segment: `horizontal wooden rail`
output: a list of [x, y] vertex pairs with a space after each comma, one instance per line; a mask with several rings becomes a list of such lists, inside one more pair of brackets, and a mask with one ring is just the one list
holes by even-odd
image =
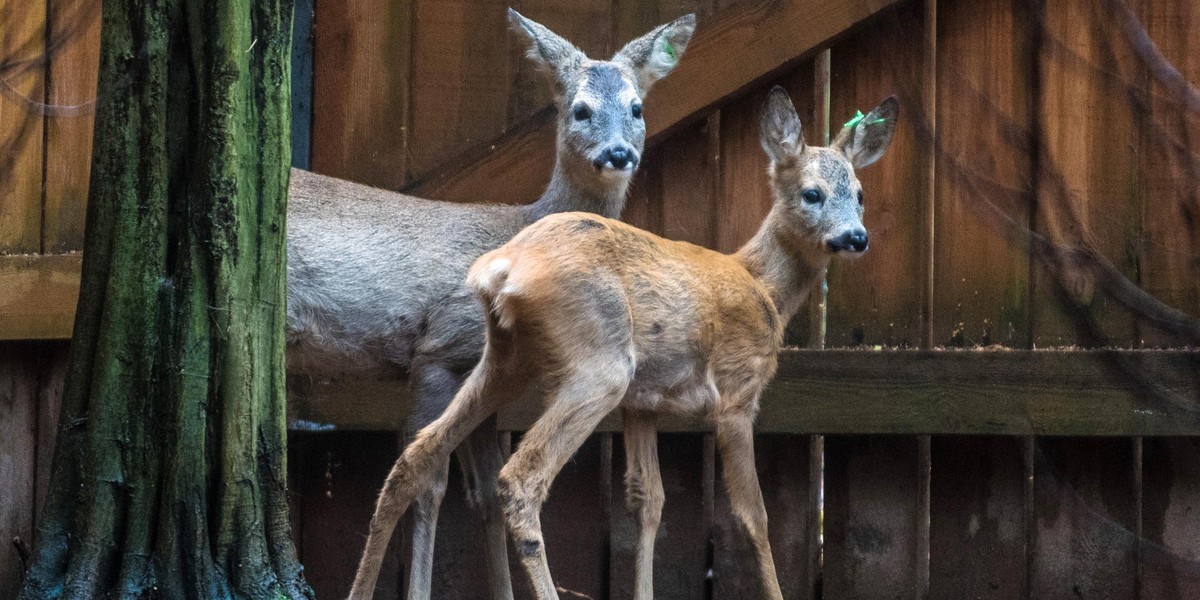
[[62, 255], [20, 255], [0, 256], [0, 340], [33, 339], [65, 339], [71, 336], [79, 286], [82, 255], [75, 253]]
[[[1200, 435], [1200, 351], [1168, 350], [1127, 351], [1065, 350], [1025, 351], [986, 350], [884, 351], [852, 350], [788, 350], [781, 355], [778, 374], [764, 394], [757, 430], [764, 432], [849, 434], [955, 434], [1128, 436]], [[403, 381], [311, 384], [293, 382], [291, 394], [292, 424], [296, 429], [396, 430], [402, 427], [411, 397]], [[537, 403], [528, 401], [499, 413], [502, 430], [526, 430], [540, 413]], [[662, 421], [662, 431], [702, 431], [710, 428], [702, 420], [680, 416]], [[614, 413], [599, 427], [603, 431], [620, 431], [620, 415]]]

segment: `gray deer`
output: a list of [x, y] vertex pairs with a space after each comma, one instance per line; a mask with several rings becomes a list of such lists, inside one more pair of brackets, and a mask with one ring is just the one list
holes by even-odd
[[[678, 18], [629, 43], [609, 61], [591, 60], [565, 39], [510, 9], [510, 27], [529, 39], [528, 57], [551, 76], [558, 110], [556, 160], [551, 181], [540, 199], [527, 206], [463, 204], [434, 201], [391, 193], [301, 171], [292, 173], [288, 214], [288, 368], [291, 373], [318, 378], [407, 374], [415, 400], [408, 430], [413, 434], [440, 416], [482, 354], [485, 319], [478, 301], [464, 283], [469, 266], [482, 254], [500, 246], [526, 226], [547, 215], [567, 211], [586, 211], [617, 219], [621, 213], [630, 179], [641, 157], [645, 139], [642, 100], [653, 83], [673, 70], [696, 25], [693, 14]], [[493, 599], [512, 599], [504, 525], [495, 483], [502, 462], [493, 421], [477, 430], [456, 452], [467, 483], [469, 504], [483, 517], [488, 569]], [[408, 599], [427, 600], [430, 594], [436, 521], [448, 474], [448, 459], [440, 465], [432, 486], [417, 498]], [[368, 590], [373, 590], [378, 571], [370, 575]]]

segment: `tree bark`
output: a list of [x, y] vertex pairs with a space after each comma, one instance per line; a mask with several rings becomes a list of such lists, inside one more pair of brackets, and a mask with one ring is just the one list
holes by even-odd
[[285, 211], [289, 161], [291, 0], [106, 0], [103, 4], [100, 84], [81, 288], [50, 489], [33, 562], [20, 598], [311, 598], [290, 538], [286, 493], [284, 351], [285, 287]]

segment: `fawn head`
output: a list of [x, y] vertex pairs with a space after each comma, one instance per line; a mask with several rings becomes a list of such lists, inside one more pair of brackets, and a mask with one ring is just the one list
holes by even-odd
[[786, 91], [776, 85], [769, 93], [760, 120], [760, 141], [770, 160], [769, 176], [775, 195], [776, 208], [784, 217], [787, 239], [801, 249], [817, 249], [829, 253], [858, 256], [867, 250], [869, 238], [862, 222], [864, 208], [862, 187], [854, 171], [879, 160], [891, 142], [899, 112], [899, 103], [895, 97], [889, 97], [863, 117], [856, 117], [841, 130], [827, 148], [805, 145], [800, 119]]
[[687, 15], [659, 27], [628, 44], [607, 61], [589, 59], [579, 49], [547, 28], [509, 9], [509, 17], [511, 28], [525, 35], [529, 39], [528, 57], [552, 77], [558, 113], [558, 148], [560, 160], [570, 161], [565, 166], [578, 172], [590, 172], [605, 177], [628, 178], [639, 163], [645, 140], [645, 124], [642, 113], [642, 101], [652, 84], [672, 70], [683, 53], [695, 27], [695, 15]]

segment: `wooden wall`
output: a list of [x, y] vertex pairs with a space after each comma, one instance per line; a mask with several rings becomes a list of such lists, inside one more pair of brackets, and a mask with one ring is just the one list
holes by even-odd
[[[830, 268], [828, 297], [793, 320], [788, 340], [801, 346], [875, 349], [1000, 347], [1007, 351], [1086, 346], [1146, 348], [1196, 343], [1146, 320], [1119, 302], [1087, 259], [1046, 253], [1044, 242], [1089, 248], [1125, 278], [1174, 308], [1200, 315], [1200, 126], [1187, 91], [1163, 82], [1129, 43], [1120, 14], [1085, 0], [908, 0], [838, 40], [828, 51], [744, 90], [702, 118], [681, 127], [649, 152], [632, 189], [626, 220], [666, 236], [731, 251], [750, 236], [770, 204], [757, 130], [758, 111], [768, 85], [779, 82], [793, 94], [812, 144], [855, 112], [895, 92], [903, 105], [898, 135], [886, 159], [862, 172], [872, 250], [860, 260]], [[756, 446], [781, 581], [787, 598], [1188, 598], [1200, 595], [1200, 460], [1195, 438], [948, 435], [932, 429], [920, 435], [763, 434]], [[389, 188], [411, 185], [454, 158], [520, 125], [548, 101], [547, 88], [522, 60], [502, 14], [509, 4], [563, 34], [593, 56], [606, 56], [636, 34], [688, 11], [708, 17], [732, 3], [716, 1], [363, 0], [349, 4], [318, 0], [312, 3], [311, 114], [297, 102], [303, 152], [313, 170]], [[10, 150], [0, 168], [0, 254], [53, 254], [80, 250], [97, 37], [91, 24], [59, 50], [47, 68], [4, 71], [5, 80], [27, 100], [0, 94], [0, 147]], [[297, 433], [291, 451], [295, 529], [307, 575], [320, 597], [340, 597], [348, 587], [378, 485], [402, 443], [394, 432]], [[753, 572], [723, 494], [710, 434], [683, 431], [659, 436], [667, 496], [655, 575], [660, 598], [752, 596]], [[622, 506], [620, 434], [596, 434], [558, 479], [543, 517], [552, 567], [562, 586], [598, 599], [630, 597], [633, 524]], [[10, 342], [0, 347], [0, 481], [16, 482], [0, 499], [0, 539], [29, 536], [47, 464], [66, 345], [60, 343]], [[455, 473], [438, 536], [437, 598], [484, 597], [479, 543]], [[1160, 52], [1195, 90], [1200, 80], [1200, 7], [1194, 2], [1140, 0], [1128, 2]], [[53, 33], [84, 0], [0, 0], [0, 15], [21, 15], [0, 33], [4, 53], [37, 51], [20, 40], [55, 40]], [[402, 596], [404, 536], [397, 535], [379, 597]], [[0, 548], [0, 598], [15, 588], [20, 559]], [[1130, 417], [1162, 409], [1148, 396], [1130, 401]], [[40, 99], [77, 108], [48, 115], [28, 108]], [[928, 401], [954, 406], [955, 397], [935, 396]]]

